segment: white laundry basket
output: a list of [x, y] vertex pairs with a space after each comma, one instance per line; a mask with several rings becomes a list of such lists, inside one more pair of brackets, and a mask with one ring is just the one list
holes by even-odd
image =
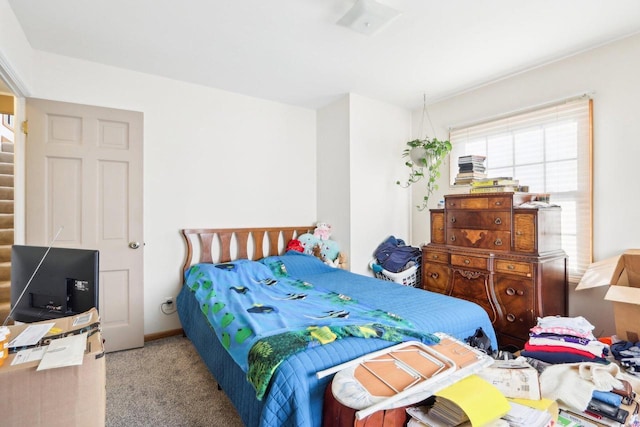
[[373, 268], [374, 264], [377, 265], [376, 261], [372, 259], [370, 266], [376, 278], [401, 284], [406, 286], [410, 286], [420, 288], [420, 265], [414, 265], [400, 272], [396, 273], [383, 269], [379, 272]]

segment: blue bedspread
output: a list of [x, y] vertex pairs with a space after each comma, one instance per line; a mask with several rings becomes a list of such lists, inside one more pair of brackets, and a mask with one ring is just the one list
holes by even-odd
[[[273, 376], [267, 393], [262, 401], [256, 400], [255, 391], [245, 379], [245, 373], [234, 363], [213, 333], [190, 289], [185, 286], [178, 297], [178, 310], [183, 327], [216, 379], [233, 402], [246, 426], [277, 426], [316, 427], [321, 425], [323, 394], [330, 377], [317, 379], [316, 372], [383, 348], [390, 346], [392, 342], [377, 339], [347, 338], [325, 345], [309, 348], [288, 358], [281, 363]], [[443, 332], [462, 340], [472, 335], [478, 327], [482, 327], [497, 348], [497, 343], [494, 331], [486, 313], [480, 306], [470, 302], [356, 274], [327, 266], [314, 257], [293, 253], [278, 257], [270, 257], [262, 261], [267, 265], [282, 263], [291, 276], [330, 291], [355, 297], [363, 304], [373, 307], [381, 307], [402, 317], [423, 332]]]
[[393, 313], [363, 304], [349, 295], [328, 290], [289, 275], [283, 262], [277, 259], [269, 260], [263, 264], [245, 259], [222, 264], [197, 264], [190, 268], [185, 276], [185, 284], [194, 292], [202, 311], [214, 329], [223, 346], [239, 366], [245, 371], [250, 382], [255, 386], [257, 399], [262, 399], [273, 373], [282, 360], [296, 353], [317, 345], [324, 345], [345, 337], [377, 338], [393, 342], [419, 340], [427, 344], [438, 342], [438, 338], [431, 334], [416, 330], [410, 322]]

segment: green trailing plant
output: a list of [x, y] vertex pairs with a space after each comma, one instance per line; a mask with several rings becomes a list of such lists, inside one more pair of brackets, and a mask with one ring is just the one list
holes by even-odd
[[442, 141], [435, 138], [415, 139], [406, 143], [407, 147], [402, 151], [402, 158], [409, 158], [404, 164], [410, 168], [409, 178], [404, 182], [399, 181], [395, 182], [402, 187], [406, 188], [424, 179], [426, 180], [426, 194], [423, 198], [422, 203], [416, 207], [421, 211], [425, 209], [429, 198], [434, 191], [438, 189], [437, 180], [440, 176], [440, 167], [444, 158], [448, 155], [452, 148], [450, 141]]

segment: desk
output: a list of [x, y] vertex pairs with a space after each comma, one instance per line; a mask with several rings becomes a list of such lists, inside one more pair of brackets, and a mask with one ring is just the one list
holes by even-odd
[[[105, 423], [106, 399], [106, 371], [103, 342], [99, 327], [97, 310], [93, 309], [88, 312], [78, 315], [56, 319], [54, 328], [60, 329], [63, 334], [79, 332], [93, 325], [89, 336], [82, 365], [58, 368], [41, 371], [36, 371], [39, 361], [10, 366], [16, 355], [11, 353], [0, 368], [0, 424], [10, 426], [75, 426], [79, 427], [92, 426], [103, 427]], [[29, 325], [23, 324], [10, 327], [12, 340]], [[75, 319], [88, 314], [91, 320], [83, 325], [73, 326]], [[35, 323], [52, 323], [52, 320]]]

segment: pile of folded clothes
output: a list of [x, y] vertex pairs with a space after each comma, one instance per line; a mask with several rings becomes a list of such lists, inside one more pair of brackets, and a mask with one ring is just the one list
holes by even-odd
[[611, 345], [611, 351], [614, 357], [627, 372], [640, 377], [640, 342], [619, 341]]
[[530, 329], [530, 337], [521, 352], [522, 356], [543, 361], [551, 364], [589, 362], [597, 362], [608, 363], [606, 359], [610, 346], [597, 340], [593, 334], [594, 326], [583, 317], [570, 317], [548, 316], [539, 319], [536, 326]]
[[636, 391], [640, 389], [640, 378], [630, 375], [617, 364], [611, 362], [610, 353], [617, 358], [635, 359], [636, 355], [640, 356], [640, 343], [611, 343], [611, 338], [596, 339], [593, 333], [595, 327], [583, 317], [570, 317], [549, 316], [538, 319], [537, 325], [531, 329], [529, 338], [520, 354], [533, 367], [539, 372], [540, 396], [557, 402], [560, 408], [559, 418], [566, 422], [573, 421], [577, 424], [566, 425], [631, 426], [636, 427], [640, 426], [639, 412], [640, 406], [636, 399]]

